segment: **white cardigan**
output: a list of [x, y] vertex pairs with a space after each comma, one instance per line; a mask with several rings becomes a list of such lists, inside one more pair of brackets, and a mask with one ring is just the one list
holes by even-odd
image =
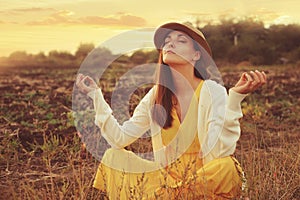
[[[201, 153], [204, 164], [214, 159], [231, 155], [235, 152], [236, 144], [240, 136], [240, 126], [239, 119], [243, 116], [240, 104], [247, 94], [240, 94], [230, 89], [228, 97], [225, 87], [211, 80], [205, 80], [201, 89], [198, 110], [197, 132], [202, 151]], [[120, 149], [132, 143], [150, 129], [155, 159], [160, 165], [166, 165], [166, 158], [164, 152], [165, 147], [162, 142], [161, 135], [161, 127], [151, 119], [151, 109], [154, 104], [155, 85], [144, 97], [136, 107], [132, 117], [121, 125], [117, 121], [112, 114], [112, 110], [104, 99], [101, 89], [96, 89], [88, 93], [88, 96], [92, 98], [96, 114], [95, 119], [95, 124], [101, 128], [102, 135], [112, 147]]]

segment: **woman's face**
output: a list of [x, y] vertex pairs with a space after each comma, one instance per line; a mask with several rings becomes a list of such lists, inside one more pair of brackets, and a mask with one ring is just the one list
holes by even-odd
[[169, 65], [175, 64], [177, 65], [190, 63], [190, 64], [194, 65], [197, 60], [199, 60], [200, 56], [200, 51], [196, 51], [194, 47], [193, 39], [189, 37], [186, 33], [179, 31], [172, 31], [166, 36], [162, 50], [162, 52], [163, 62]]

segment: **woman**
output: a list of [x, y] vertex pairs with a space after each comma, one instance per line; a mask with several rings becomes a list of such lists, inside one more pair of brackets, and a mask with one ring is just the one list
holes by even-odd
[[[132, 117], [121, 126], [118, 123], [112, 115], [112, 111], [104, 99], [101, 90], [92, 78], [79, 74], [76, 83], [80, 90], [90, 96], [93, 100], [96, 113], [95, 122], [101, 129], [102, 135], [112, 147], [105, 154], [98, 169], [94, 184], [96, 188], [106, 191], [110, 199], [117, 199], [142, 198], [147, 199], [168, 198], [199, 199], [203, 198], [212, 199], [233, 198], [239, 196], [242, 183], [241, 179], [242, 170], [238, 162], [232, 155], [235, 151], [236, 143], [240, 135], [240, 129], [239, 120], [242, 116], [240, 103], [247, 94], [255, 90], [266, 82], [266, 76], [264, 72], [257, 71], [243, 74], [237, 84], [229, 90], [229, 97], [226, 90], [221, 84], [221, 79], [211, 58], [211, 50], [203, 34], [189, 23], [167, 23], [157, 29], [154, 36], [154, 43], [159, 52], [160, 58], [158, 68], [157, 84], [147, 93], [136, 108]], [[150, 129], [155, 162], [142, 159], [132, 152], [122, 149], [141, 136]]]

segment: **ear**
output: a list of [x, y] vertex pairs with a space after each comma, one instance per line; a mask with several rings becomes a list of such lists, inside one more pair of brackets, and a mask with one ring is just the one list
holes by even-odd
[[199, 60], [201, 56], [201, 52], [199, 51], [195, 51], [193, 59], [193, 61], [195, 61]]

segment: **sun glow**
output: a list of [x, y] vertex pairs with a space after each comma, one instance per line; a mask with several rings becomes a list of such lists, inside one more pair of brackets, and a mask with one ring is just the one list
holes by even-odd
[[157, 6], [154, 2], [145, 2], [141, 5], [137, 0], [130, 0], [126, 2], [120, 0], [112, 1], [95, 1], [89, 0], [63, 1], [55, 2], [48, 0], [42, 1], [30, 0], [20, 4], [19, 0], [0, 1], [0, 56], [8, 56], [11, 52], [22, 50], [29, 53], [46, 52], [53, 50], [61, 50], [73, 52], [81, 42], [91, 42], [97, 45], [109, 39], [122, 31], [133, 30], [140, 28], [154, 28], [163, 23], [170, 21], [190, 21], [198, 25], [203, 26], [208, 23], [219, 23], [221, 20], [233, 18], [239, 20], [248, 17], [265, 22], [266, 27], [272, 24], [282, 24], [299, 23], [300, 19], [300, 14], [296, 8], [296, 1], [289, 0], [283, 4], [281, 1], [254, 1], [250, 4], [244, 0], [237, 0], [227, 1], [221, 6], [218, 0], [214, 0], [207, 2], [179, 2], [175, 3], [170, 0], [160, 2], [161, 6]]

